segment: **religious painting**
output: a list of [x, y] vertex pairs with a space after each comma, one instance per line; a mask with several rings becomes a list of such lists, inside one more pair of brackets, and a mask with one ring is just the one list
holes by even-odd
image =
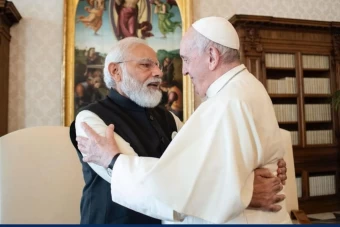
[[[66, 101], [65, 108], [72, 108], [72, 110], [65, 109], [66, 126], [71, 121], [81, 108], [91, 103], [104, 98], [108, 93], [108, 89], [105, 84], [103, 72], [105, 57], [115, 43], [127, 37], [138, 37], [145, 40], [145, 42], [155, 50], [159, 62], [159, 66], [163, 73], [161, 86], [160, 86], [163, 96], [160, 104], [183, 120], [185, 105], [185, 98], [183, 95], [183, 87], [187, 81], [183, 80], [182, 69], [182, 61], [179, 54], [179, 46], [183, 31], [183, 26], [187, 27], [188, 20], [183, 19], [183, 13], [184, 5], [190, 4], [182, 0], [74, 0], [73, 8], [68, 2], [65, 8], [68, 17], [74, 9], [74, 29], [72, 46], [70, 43], [70, 37], [66, 39], [65, 72], [66, 76], [65, 97]], [[73, 47], [73, 55], [67, 53], [71, 47]], [[73, 75], [71, 79], [68, 73]], [[70, 29], [66, 25], [66, 30]]]

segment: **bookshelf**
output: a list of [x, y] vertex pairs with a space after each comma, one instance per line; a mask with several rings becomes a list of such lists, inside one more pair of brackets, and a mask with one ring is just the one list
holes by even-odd
[[247, 67], [265, 86], [272, 101], [279, 125], [283, 129], [290, 131], [292, 138], [298, 195], [300, 208], [307, 213], [315, 213], [335, 211], [340, 211], [340, 178], [339, 115], [332, 109], [330, 101], [332, 93], [340, 87], [340, 23], [278, 18], [262, 16], [240, 15], [235, 15], [230, 20], [239, 34], [241, 43], [241, 59]]

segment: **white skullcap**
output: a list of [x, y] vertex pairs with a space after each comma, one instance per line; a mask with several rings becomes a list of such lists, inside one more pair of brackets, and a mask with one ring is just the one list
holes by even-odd
[[193, 28], [198, 32], [210, 40], [227, 47], [238, 50], [240, 46], [238, 34], [232, 24], [226, 19], [222, 17], [207, 17], [199, 20], [192, 24]]

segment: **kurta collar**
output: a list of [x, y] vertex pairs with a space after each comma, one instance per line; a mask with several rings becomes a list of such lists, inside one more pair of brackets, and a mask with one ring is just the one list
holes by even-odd
[[128, 98], [123, 96], [116, 91], [116, 90], [111, 88], [108, 95], [109, 98], [118, 105], [125, 109], [136, 111], [144, 111], [144, 107], [142, 107], [137, 104]]
[[231, 79], [237, 74], [242, 71], [246, 68], [243, 63], [240, 65], [235, 67], [230, 70], [220, 77], [210, 85], [206, 93], [206, 98], [210, 98], [217, 94], [228, 82]]

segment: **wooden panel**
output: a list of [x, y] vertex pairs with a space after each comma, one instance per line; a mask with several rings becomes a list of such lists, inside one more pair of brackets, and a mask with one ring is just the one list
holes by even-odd
[[308, 200], [299, 200], [299, 209], [303, 210], [307, 213], [311, 214], [316, 213], [320, 213], [332, 211], [339, 211], [340, 209], [340, 197], [336, 196], [321, 196], [317, 198], [311, 198]]
[[248, 71], [252, 73], [255, 77], [261, 81], [261, 63], [260, 58], [252, 57], [248, 58], [247, 57], [247, 62], [246, 64]]
[[300, 41], [307, 42], [307, 44], [314, 45], [329, 45], [331, 42], [331, 37], [326, 33], [318, 33], [304, 32], [288, 31], [276, 30], [278, 31], [268, 30], [260, 30], [260, 33], [261, 39], [263, 43], [267, 42], [271, 42], [275, 40], [277, 40], [282, 43], [287, 43], [293, 41], [295, 42]]
[[0, 88], [0, 110], [1, 108], [0, 115], [0, 136], [1, 136], [7, 133], [8, 115], [8, 94], [9, 76], [8, 78], [9, 72], [9, 43], [6, 38], [0, 35]]
[[9, 72], [9, 43], [11, 38], [10, 33], [10, 27], [15, 23], [19, 22], [21, 16], [15, 7], [13, 3], [4, 0], [0, 0], [0, 111], [0, 136], [6, 134], [8, 129], [8, 102]]
[[326, 147], [322, 145], [318, 146], [314, 145], [314, 146], [307, 147], [301, 148], [303, 147], [298, 147], [294, 148], [294, 158], [295, 164], [305, 164], [314, 163], [317, 165], [328, 166], [329, 163], [332, 163], [337, 161], [338, 150], [339, 150], [337, 146], [334, 146]]

